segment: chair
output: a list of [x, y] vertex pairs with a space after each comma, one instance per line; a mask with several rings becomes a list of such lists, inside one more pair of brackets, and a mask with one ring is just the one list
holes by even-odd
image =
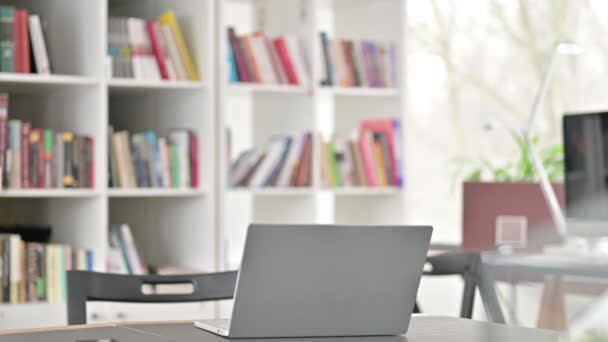
[[[458, 275], [462, 276], [464, 283], [461, 306], [460, 317], [470, 319], [472, 318], [475, 296], [475, 291], [478, 286], [479, 269], [481, 261], [479, 253], [455, 251], [452, 249], [442, 254], [427, 257], [425, 268], [423, 275], [428, 276], [435, 276]], [[414, 313], [421, 313], [420, 307], [417, 302], [414, 309]]]
[[[168, 276], [158, 275], [149, 275], [141, 276], [113, 274], [79, 271], [68, 271], [67, 276], [67, 286], [68, 290], [67, 307], [68, 325], [86, 324], [87, 315], [86, 308], [87, 301], [129, 302], [136, 303], [164, 303], [199, 302], [228, 299], [233, 297], [237, 273], [236, 271], [193, 275], [172, 275]], [[163, 285], [192, 283], [193, 292], [185, 294], [146, 294], [142, 292], [142, 285]]]

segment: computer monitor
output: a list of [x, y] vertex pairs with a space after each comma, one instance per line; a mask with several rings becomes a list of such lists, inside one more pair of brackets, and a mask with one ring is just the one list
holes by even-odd
[[568, 234], [583, 236], [608, 236], [608, 111], [599, 113], [567, 114], [563, 117], [563, 128], [565, 171], [566, 213]]

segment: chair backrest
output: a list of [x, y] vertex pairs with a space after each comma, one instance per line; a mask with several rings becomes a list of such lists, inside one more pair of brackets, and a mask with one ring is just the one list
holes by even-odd
[[[427, 257], [424, 275], [429, 276], [459, 275], [463, 277], [464, 285], [462, 297], [460, 317], [471, 319], [472, 317], [475, 295], [475, 291], [478, 284], [479, 271], [479, 267], [481, 260], [480, 253], [468, 252], [449, 251], [438, 255]], [[416, 308], [420, 313], [418, 304]]]
[[[86, 301], [130, 302], [135, 303], [164, 303], [197, 302], [228, 299], [233, 297], [236, 282], [237, 272], [235, 271], [216, 273], [188, 275], [150, 275], [140, 276], [77, 271], [68, 271], [67, 276], [67, 309], [69, 325], [86, 324]], [[192, 293], [166, 294], [144, 293], [142, 290], [145, 285], [169, 285], [172, 284], [192, 284]]]

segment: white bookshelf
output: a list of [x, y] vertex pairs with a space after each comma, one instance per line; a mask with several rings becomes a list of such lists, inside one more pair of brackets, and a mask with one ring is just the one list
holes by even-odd
[[[9, 115], [31, 121], [36, 126], [87, 134], [95, 137], [95, 189], [36, 189], [0, 191], [0, 219], [16, 223], [44, 223], [54, 226], [53, 241], [93, 249], [97, 252], [96, 269], [104, 270], [109, 223], [129, 223], [141, 251], [149, 262], [160, 265], [179, 265], [207, 271], [235, 268], [238, 264], [247, 225], [251, 222], [280, 223], [323, 223], [396, 224], [405, 222], [405, 190], [393, 188], [352, 188], [324, 189], [321, 184], [319, 166], [319, 147], [315, 145], [313, 155], [313, 185], [305, 188], [230, 189], [226, 187], [227, 173], [225, 162], [224, 129], [231, 126], [233, 152], [265, 143], [270, 136], [304, 131], [321, 132], [327, 137], [334, 133], [350, 133], [362, 119], [377, 117], [398, 117], [406, 126], [404, 74], [405, 0], [31, 0], [7, 0], [2, 2], [40, 14], [47, 25], [47, 43], [54, 69], [51, 76], [0, 74], [0, 91], [10, 93], [11, 109]], [[107, 16], [132, 16], [154, 19], [166, 10], [175, 10], [201, 75], [201, 82], [160, 82], [105, 78]], [[111, 189], [107, 186], [108, 168], [108, 124], [118, 130], [127, 129], [132, 132], [153, 130], [162, 135], [172, 128], [190, 128], [198, 131], [200, 138], [201, 189]], [[305, 38], [312, 70], [308, 87], [255, 84], [229, 84], [227, 80], [225, 28], [233, 25], [241, 35], [262, 28], [271, 36], [289, 33]], [[393, 41], [399, 48], [400, 87], [394, 89], [321, 87], [319, 30], [329, 31], [332, 37]], [[209, 305], [188, 305], [186, 309], [172, 308], [168, 311], [153, 306], [96, 304], [90, 306], [91, 322], [166, 318], [167, 314], [185, 319], [210, 317], [218, 313]], [[38, 304], [0, 305], [0, 329], [65, 324], [65, 305]]]
[[[233, 159], [240, 151], [253, 146], [261, 146], [273, 135], [298, 133], [306, 130], [322, 132], [326, 139], [336, 132], [348, 136], [363, 119], [395, 117], [401, 120], [402, 126], [406, 125], [404, 74], [405, 0], [219, 0], [218, 5], [218, 59], [219, 63], [218, 86], [218, 131], [222, 133], [227, 126], [231, 129]], [[300, 223], [405, 224], [405, 190], [401, 188], [371, 188], [367, 187], [323, 188], [319, 169], [320, 153], [318, 144], [314, 144], [313, 161], [313, 185], [307, 188], [227, 188], [227, 170], [224, 161], [225, 147], [220, 139], [218, 185], [219, 224], [222, 230], [218, 241], [221, 250], [218, 259], [223, 262], [222, 267], [228, 269], [238, 267], [246, 230], [249, 223]], [[281, 85], [228, 83], [225, 29], [233, 25], [238, 35], [263, 30], [270, 36], [285, 34], [295, 34], [304, 39], [312, 69], [309, 87], [299, 87]], [[320, 85], [322, 64], [319, 34], [321, 30], [329, 31], [331, 38], [366, 39], [394, 42], [398, 48], [399, 88], [362, 88], [330, 87]]]
[[[10, 93], [9, 118], [18, 118], [32, 122], [33, 126], [72, 131], [93, 136], [95, 140], [95, 189], [0, 189], [0, 219], [1, 223], [49, 224], [53, 227], [52, 242], [93, 249], [95, 253], [95, 270], [105, 271], [109, 224], [129, 222], [139, 248], [149, 263], [161, 266], [179, 266], [194, 270], [211, 271], [215, 266], [215, 146], [215, 93], [213, 85], [215, 78], [214, 55], [214, 0], [10, 0], [2, 2], [40, 15], [46, 26], [45, 36], [53, 69], [53, 75], [47, 76], [0, 73], [0, 91]], [[128, 79], [106, 79], [105, 64], [108, 16], [130, 16], [154, 19], [167, 10], [175, 12], [201, 77], [201, 82], [140, 81]], [[188, 128], [198, 132], [200, 140], [200, 186], [196, 189], [112, 189], [108, 187], [108, 127], [111, 123], [116, 130], [127, 129], [131, 132], [151, 130], [165, 136], [171, 128]], [[168, 311], [159, 307], [139, 306], [94, 304], [89, 306], [90, 322], [148, 319], [170, 316], [184, 318], [211, 317], [215, 311], [208, 305], [173, 306]], [[65, 304], [0, 304], [0, 330], [66, 324]]]

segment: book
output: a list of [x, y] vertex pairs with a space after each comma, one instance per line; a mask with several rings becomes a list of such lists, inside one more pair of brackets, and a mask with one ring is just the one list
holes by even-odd
[[9, 102], [8, 94], [4, 93], [0, 93], [0, 190], [6, 184], [8, 184], [8, 173], [7, 167], [8, 163], [6, 157], [9, 137], [8, 134], [9, 133], [8, 126], [8, 100]]
[[19, 120], [9, 120], [8, 124], [9, 132], [8, 151], [10, 151], [10, 157], [6, 158], [11, 160], [7, 178], [9, 188], [18, 189], [22, 187], [22, 173], [21, 169], [22, 165], [22, 148], [21, 150], [22, 142], [22, 122]]
[[[200, 184], [200, 163], [199, 159], [200, 149], [200, 144], [199, 140], [198, 135], [193, 133], [194, 132], [189, 132], [190, 142], [190, 159], [189, 157], [190, 165], [190, 172], [191, 184], [190, 184], [192, 188], [198, 188]], [[163, 170], [159, 170], [160, 173]]]
[[237, 36], [234, 28], [229, 26], [227, 30], [228, 40], [235, 58], [237, 71], [238, 71], [239, 81], [246, 82], [252, 82], [252, 75], [248, 65], [245, 58], [245, 52], [238, 37]]
[[304, 144], [302, 155], [298, 165], [298, 170], [297, 177], [295, 181], [295, 186], [300, 187], [310, 186], [312, 182], [312, 162], [313, 146], [312, 135], [311, 133], [307, 133]]
[[330, 141], [327, 145], [327, 150], [329, 161], [329, 166], [331, 178], [331, 184], [335, 187], [340, 187], [343, 185], [340, 170], [338, 166], [337, 154], [335, 153], [334, 143]]
[[126, 224], [121, 224], [120, 227], [121, 241], [124, 245], [124, 249], [127, 257], [129, 268], [133, 274], [140, 275], [146, 274], [140, 257], [136, 247], [130, 227]]
[[30, 51], [29, 24], [29, 16], [27, 10], [15, 10], [14, 29], [14, 71], [18, 73], [30, 73], [31, 71]]
[[365, 120], [361, 122], [360, 127], [361, 131], [369, 131], [375, 133], [382, 133], [385, 137], [388, 148], [389, 161], [385, 164], [390, 168], [391, 177], [389, 177], [390, 183], [397, 186], [402, 186], [402, 178], [399, 172], [401, 168], [398, 166], [396, 149], [401, 146], [396, 144], [395, 133], [395, 127], [400, 130], [400, 126], [397, 120], [388, 118], [390, 119]]
[[373, 140], [372, 133], [364, 131], [365, 132], [361, 132], [359, 139], [359, 148], [361, 152], [362, 159], [365, 172], [367, 186], [373, 187], [379, 185], [378, 178], [374, 164], [373, 149]]
[[23, 122], [21, 125], [22, 130], [21, 137], [21, 152], [22, 150], [21, 159], [21, 183], [23, 188], [30, 188], [30, 135], [31, 124], [27, 122]]
[[372, 133], [372, 156], [374, 163], [376, 176], [377, 176], [379, 186], [388, 186], [387, 167], [386, 165], [382, 148], [383, 148], [382, 143], [380, 138], [381, 134], [379, 133]]
[[47, 49], [43, 32], [41, 21], [39, 16], [35, 14], [29, 16], [29, 23], [30, 35], [34, 59], [36, 65], [36, 69], [38, 74], [47, 75], [51, 73]]
[[201, 79], [200, 78], [198, 72], [188, 49], [180, 27], [175, 16], [174, 12], [169, 11], [159, 16], [159, 21], [161, 24], [169, 26], [174, 37], [174, 39], [185, 67], [188, 78], [193, 81], [197, 81]]
[[160, 75], [163, 80], [168, 80], [175, 79], [171, 72], [170, 72], [172, 68], [170, 58], [166, 50], [162, 40], [161, 35], [159, 31], [159, 25], [156, 21], [150, 20], [146, 23], [146, 28], [148, 35], [150, 39], [152, 50], [154, 54]]
[[0, 71], [5, 72], [14, 72], [14, 53], [15, 43], [14, 39], [15, 23], [15, 8], [11, 6], [0, 6]]
[[301, 81], [297, 72], [296, 66], [289, 48], [288, 40], [286, 36], [277, 37], [273, 42], [282, 65], [285, 71], [289, 84], [296, 85], [300, 85]]
[[331, 47], [328, 35], [326, 32], [320, 32], [320, 40], [321, 40], [325, 75], [321, 82], [321, 85], [331, 85], [335, 84], [334, 75], [334, 70], [333, 59], [331, 53]]

